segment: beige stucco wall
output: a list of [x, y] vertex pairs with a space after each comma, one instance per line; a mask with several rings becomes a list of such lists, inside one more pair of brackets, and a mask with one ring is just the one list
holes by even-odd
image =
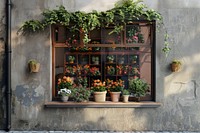
[[[200, 131], [200, 113], [199, 115], [200, 103], [199, 93], [200, 74], [199, 69], [200, 65], [199, 61], [200, 55], [199, 53], [200, 49], [199, 44], [200, 20], [199, 16], [200, 10], [200, 0], [172, 0], [162, 1], [158, 0], [152, 1], [145, 0], [144, 3], [150, 7], [160, 12], [164, 18], [164, 27], [157, 31], [156, 42], [156, 101], [162, 103], [162, 106], [155, 108], [61, 108], [44, 108], [44, 103], [51, 100], [51, 44], [50, 29], [40, 33], [27, 36], [17, 35], [17, 31], [24, 21], [31, 19], [41, 19], [40, 13], [46, 8], [54, 9], [59, 5], [64, 5], [70, 11], [74, 11], [78, 10], [87, 11], [96, 10], [101, 11], [112, 8], [117, 0], [60, 0], [12, 0], [12, 61], [12, 130], [113, 130], [121, 131], [144, 130], [169, 130], [178, 131], [182, 130], [195, 131]], [[165, 28], [170, 35], [172, 51], [167, 58], [161, 53], [161, 49], [164, 42], [163, 34], [164, 35]], [[36, 74], [30, 74], [27, 70], [27, 62], [32, 58], [37, 59], [41, 64], [41, 72]], [[183, 67], [181, 71], [176, 73], [171, 73], [168, 68], [170, 61], [175, 58], [179, 59], [183, 62]]]

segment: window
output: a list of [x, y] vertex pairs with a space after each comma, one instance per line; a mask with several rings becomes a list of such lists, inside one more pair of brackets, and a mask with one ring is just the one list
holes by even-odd
[[[155, 98], [154, 94], [155, 90], [155, 61], [154, 57], [155, 49], [155, 22], [143, 21], [128, 24], [124, 26], [123, 30], [119, 33], [111, 33], [114, 27], [114, 26], [103, 27], [95, 30], [91, 31], [88, 35], [91, 40], [85, 47], [82, 40], [83, 38], [83, 34], [78, 32], [74, 34], [71, 33], [69, 27], [65, 27], [60, 25], [52, 25], [52, 43], [53, 47], [52, 51], [53, 55], [53, 59], [52, 63], [53, 73], [53, 100], [57, 100], [58, 98], [56, 86], [57, 80], [65, 75], [71, 77], [75, 83], [79, 82], [82, 84], [87, 84], [87, 87], [91, 87], [91, 83], [96, 79], [100, 79], [102, 82], [108, 79], [115, 80], [122, 79], [125, 83], [125, 88], [129, 87], [128, 86], [128, 80], [136, 77], [144, 79], [150, 84], [150, 88], [148, 94], [141, 99], [151, 101]], [[133, 95], [130, 99], [131, 100], [135, 99]], [[109, 94], [107, 97], [109, 101]]]

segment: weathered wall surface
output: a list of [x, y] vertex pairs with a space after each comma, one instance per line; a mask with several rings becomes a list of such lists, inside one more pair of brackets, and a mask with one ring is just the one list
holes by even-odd
[[[179, 131], [183, 130], [194, 131], [200, 131], [200, 103], [199, 105], [200, 97], [199, 87], [200, 81], [199, 62], [200, 54], [199, 39], [200, 31], [200, 4], [199, 0], [172, 0], [162, 1], [158, 0], [152, 1], [145, 0], [144, 2], [152, 8], [159, 11], [163, 15], [165, 26], [170, 36], [172, 44], [172, 50], [169, 56], [165, 57], [161, 52], [163, 41], [164, 30], [162, 27], [157, 35], [156, 66], [156, 88], [156, 101], [162, 103], [162, 106], [157, 108], [81, 108], [83, 109], [75, 108], [66, 109], [54, 108], [52, 109], [44, 108], [44, 103], [51, 100], [51, 49], [50, 30], [48, 29], [44, 32], [26, 37], [25, 36], [17, 35], [17, 31], [23, 22], [30, 19], [41, 19], [40, 13], [46, 8], [56, 8], [57, 5], [63, 5], [70, 11], [80, 10], [89, 11], [94, 9], [99, 10], [105, 10], [113, 7], [116, 0], [67, 0], [19, 0], [12, 0], [12, 47], [13, 51], [12, 58], [12, 89], [13, 93], [12, 102], [12, 129], [15, 130], [116, 130], [120, 131], [143, 130], [154, 130], [158, 131], [162, 130]], [[34, 74], [27, 73], [27, 62], [32, 58], [37, 59], [41, 64], [41, 72]], [[168, 69], [170, 61], [174, 58], [180, 59], [183, 64], [183, 68], [181, 72], [175, 73], [171, 73]], [[2, 116], [0, 112], [0, 121]], [[0, 106], [0, 111], [2, 110]]]
[[5, 107], [4, 100], [5, 102], [4, 98], [5, 94], [5, 38], [6, 40], [5, 35], [6, 35], [5, 28], [5, 3], [4, 5], [5, 1], [4, 0], [0, 0], [1, 5], [0, 6], [0, 129], [4, 128], [4, 116], [5, 110], [4, 112]]

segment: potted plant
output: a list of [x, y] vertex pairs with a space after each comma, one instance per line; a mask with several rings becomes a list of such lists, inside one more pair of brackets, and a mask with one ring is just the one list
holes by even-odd
[[110, 75], [115, 75], [115, 68], [112, 66], [107, 66], [107, 74]]
[[58, 91], [58, 94], [61, 95], [61, 99], [63, 102], [67, 102], [71, 93], [71, 90], [66, 88], [62, 89], [59, 90], [61, 91]]
[[98, 65], [99, 63], [99, 57], [97, 56], [92, 56], [92, 60], [93, 64]]
[[120, 97], [120, 95], [124, 88], [124, 81], [120, 79], [116, 81], [115, 81], [108, 79], [107, 80], [107, 86], [109, 93], [110, 91], [111, 100], [114, 102], [118, 102]]
[[122, 75], [123, 73], [123, 66], [121, 65], [117, 65], [116, 67], [117, 71], [117, 75]]
[[113, 63], [115, 58], [114, 55], [108, 55], [107, 57], [108, 63]]
[[100, 81], [102, 80], [96, 79], [98, 80], [94, 80], [92, 84], [91, 90], [93, 91], [94, 99], [95, 102], [105, 102], [106, 100], [106, 95], [107, 91], [106, 87], [105, 82]]
[[92, 76], [100, 76], [101, 74], [101, 73], [98, 67], [91, 67], [89, 71], [91, 77]]
[[72, 90], [72, 92], [70, 96], [71, 97], [73, 101], [78, 102], [85, 102], [89, 101], [90, 96], [91, 94], [91, 90], [90, 89], [85, 87], [81, 85], [77, 86], [75, 86]]
[[29, 61], [28, 64], [29, 70], [31, 73], [34, 72], [39, 72], [40, 67], [40, 63], [39, 63], [35, 60], [33, 59]]
[[137, 62], [137, 55], [131, 55], [130, 58], [130, 60], [132, 64], [136, 64]]
[[69, 101], [68, 100], [69, 96], [71, 93], [72, 83], [73, 85], [72, 79], [69, 77], [64, 76], [62, 79], [60, 77], [58, 80], [57, 86], [58, 94], [61, 95], [61, 98], [63, 102]]
[[129, 89], [130, 93], [136, 97], [136, 101], [137, 101], [139, 102], [141, 97], [146, 95], [146, 93], [149, 87], [148, 83], [144, 80], [139, 78], [135, 78], [133, 79], [129, 79]]
[[123, 101], [124, 102], [128, 102], [129, 97], [130, 93], [129, 90], [125, 89], [122, 91]]
[[69, 56], [68, 57], [69, 63], [74, 63], [75, 57], [71, 55]]
[[178, 72], [180, 69], [182, 64], [181, 61], [177, 60], [173, 60], [171, 64], [171, 71], [174, 72]]

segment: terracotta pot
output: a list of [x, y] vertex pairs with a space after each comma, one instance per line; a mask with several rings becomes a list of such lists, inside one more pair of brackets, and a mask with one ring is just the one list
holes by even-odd
[[94, 101], [97, 102], [105, 102], [106, 100], [106, 95], [107, 91], [103, 91], [105, 92], [96, 92], [92, 93], [94, 94]]
[[69, 97], [67, 96], [62, 96], [61, 98], [63, 102], [68, 102]]
[[29, 66], [30, 72], [39, 72], [40, 67], [40, 63], [32, 64], [30, 62]]
[[110, 92], [111, 100], [113, 102], [119, 102], [119, 100], [121, 92]]
[[174, 72], [178, 72], [180, 70], [181, 66], [181, 64], [173, 63], [171, 65], [171, 71]]
[[123, 95], [123, 102], [125, 102], [125, 103], [129, 101], [129, 95]]

